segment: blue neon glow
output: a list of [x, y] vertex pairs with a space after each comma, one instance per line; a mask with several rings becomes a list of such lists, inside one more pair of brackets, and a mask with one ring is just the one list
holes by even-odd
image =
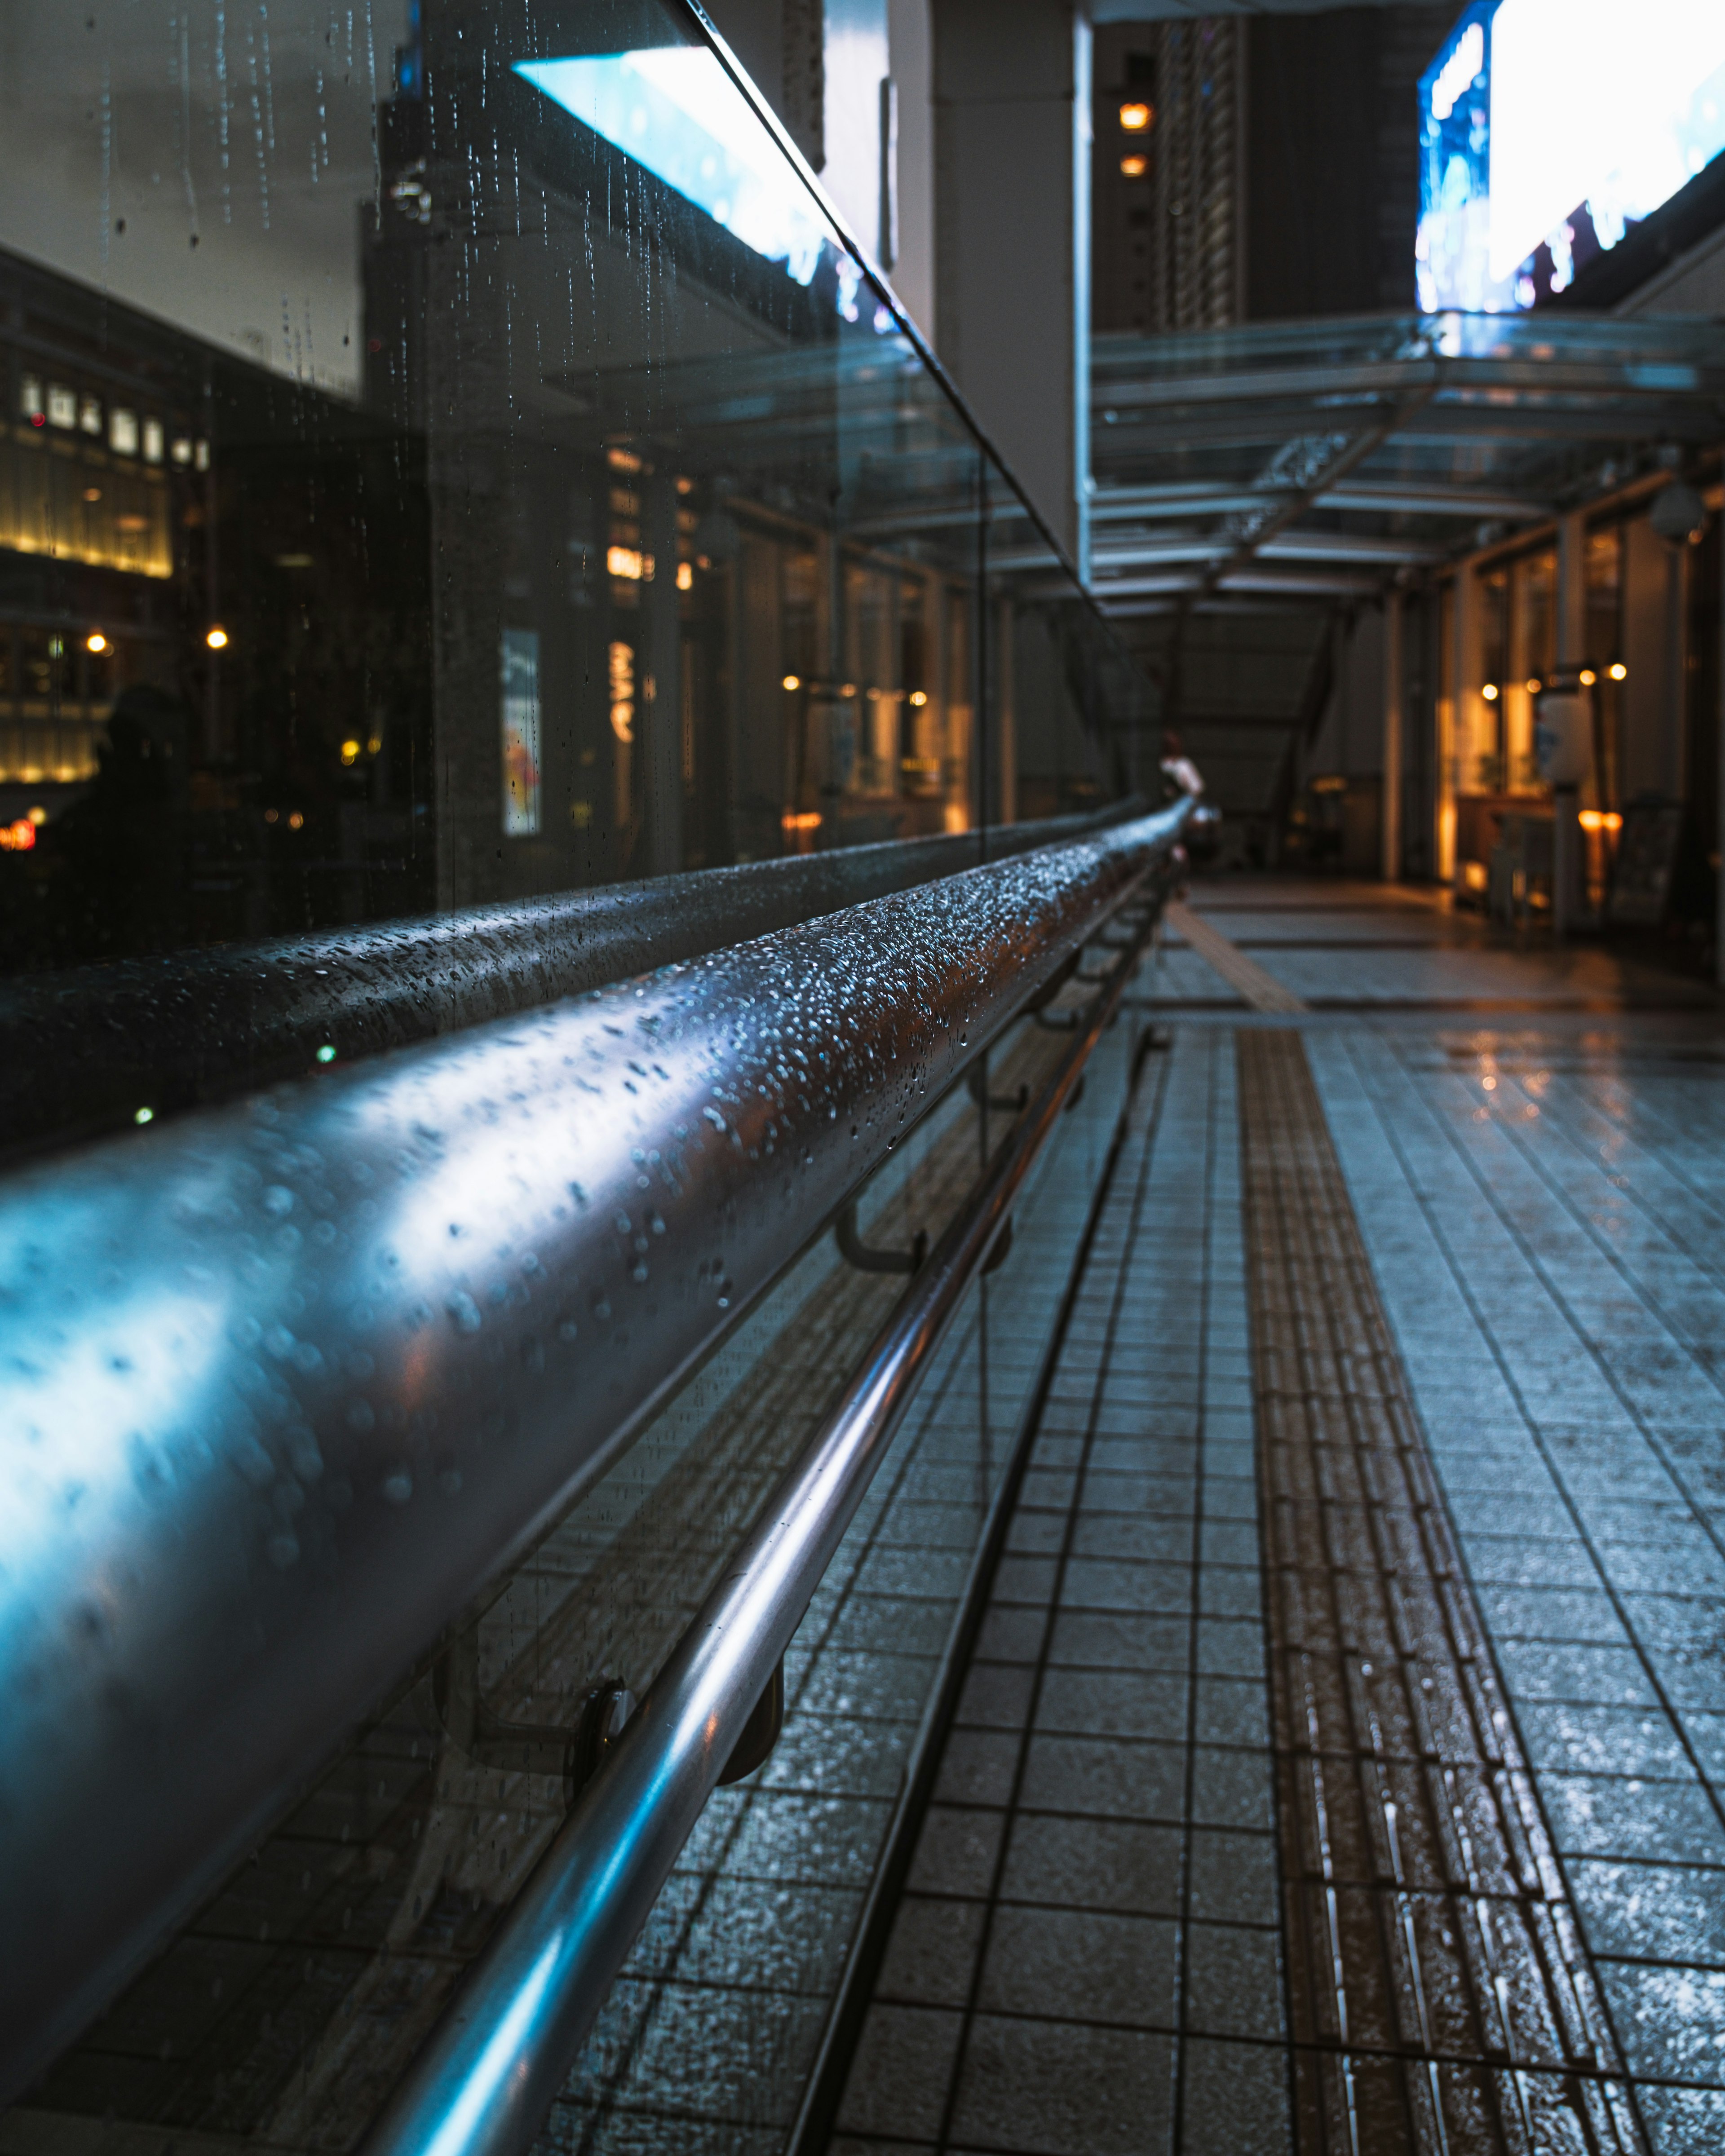
[[515, 70], [549, 99], [632, 157], [767, 260], [781, 264], [798, 284], [809, 285], [824, 253], [837, 271], [840, 315], [856, 321], [861, 274], [818, 206], [716, 55], [702, 45], [515, 63]]
[[1563, 291], [1590, 257], [1608, 251], [1725, 150], [1725, 7], [1710, 0], [1471, 0], [1421, 80], [1422, 196], [1415, 265], [1422, 309], [1512, 311]]

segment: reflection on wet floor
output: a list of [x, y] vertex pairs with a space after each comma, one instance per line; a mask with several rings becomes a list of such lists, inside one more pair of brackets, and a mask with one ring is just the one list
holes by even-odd
[[[546, 2129], [541, 2156], [778, 2156], [791, 2143], [1008, 1455], [1031, 1404], [1086, 1223], [1095, 1229], [1033, 1432], [1034, 1448], [879, 1974], [839, 2109], [834, 2156], [1067, 2156], [1717, 2150], [1725, 2135], [1725, 1025], [1707, 991], [1597, 950], [1519, 949], [1413, 894], [1237, 884], [1195, 892], [1224, 973], [1177, 936], [1142, 977], [1019, 1213], [1014, 1254], [953, 1337], [788, 1659], [791, 1713], [768, 1767], [713, 1801]], [[172, 1948], [0, 2128], [0, 2156], [156, 2156], [350, 2149], [548, 1836], [562, 1804], [556, 1779], [459, 1757], [423, 1682], [367, 1732]], [[554, 1719], [601, 1676], [649, 1677], [901, 1285], [844, 1266], [827, 1239], [516, 1573], [479, 1625], [484, 1694], [509, 1719]], [[896, 1247], [947, 1214], [978, 1168], [975, 1110], [956, 1099], [906, 1145], [860, 1213], [865, 1240]], [[1167, 1052], [1146, 1057], [1100, 1210], [1091, 1212], [1144, 1027], [1172, 1022]], [[1066, 1037], [1030, 1025], [994, 1075], [1004, 1093], [1061, 1052]]]
[[[1090, 1352], [1149, 1327], [1158, 1383], [1142, 1394], [1093, 1361], [1088, 1444], [1156, 1451], [1159, 1472], [1101, 1500], [1097, 1466], [1027, 1487], [1014, 1540], [1060, 1553], [1057, 1579], [1004, 1575], [919, 1874], [853, 2071], [834, 2156], [909, 2149], [1090, 2156], [1090, 2151], [1634, 2149], [1686, 2156], [1725, 2146], [1725, 1027], [1712, 992], [1594, 947], [1519, 949], [1410, 893], [1239, 883], [1197, 890], [1199, 923], [1247, 944], [1255, 968], [1210, 966], [1176, 931], [1141, 990], [1147, 1011], [1177, 1021], [1160, 1130], [1144, 1108], [1143, 1204], [1188, 1207], [1091, 1254]], [[1235, 1551], [1212, 1491], [1220, 1356], [1245, 1352], [1193, 1298], [1232, 1236], [1250, 1257], [1255, 1454], [1271, 1507]], [[1229, 1953], [1220, 1953], [1204, 1843], [1219, 1827], [1204, 1743], [1219, 1686], [1235, 1688], [1233, 1788], [1260, 1761], [1258, 1812], [1226, 1816]], [[1082, 1618], [1111, 1646], [1104, 1692], [1065, 1667], [1075, 1591], [1110, 1605]], [[1188, 1645], [1227, 1608], [1250, 1614], [1250, 1662]], [[1000, 1817], [978, 1864], [951, 1822], [966, 1806]], [[1074, 1557], [1102, 1528], [1111, 1579], [1073, 1588]], [[1034, 1873], [999, 1853], [1065, 1835], [1064, 1861]], [[1311, 1009], [1279, 1014], [1253, 992], [1257, 968]], [[1247, 1203], [1231, 1151], [1243, 1117]], [[1101, 1779], [1091, 1753], [1128, 1753]], [[1273, 1683], [1255, 1681], [1267, 1635]], [[1062, 1422], [1043, 1447], [1078, 1446]]]

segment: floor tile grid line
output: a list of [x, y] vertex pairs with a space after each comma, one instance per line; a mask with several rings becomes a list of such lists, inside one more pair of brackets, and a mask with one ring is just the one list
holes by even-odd
[[[1579, 1318], [1570, 1301], [1490, 1184], [1476, 1173], [1476, 1178], [1524, 1259], [1594, 1363], [1688, 1507], [1694, 1521], [1721, 1557], [1725, 1559], [1725, 1534], [1695, 1495], [1689, 1480], [1661, 1436], [1649, 1424], [1610, 1361]], [[1522, 1133], [1506, 1120], [1500, 1127], [1527, 1166], [1626, 1289], [1686, 1352], [1694, 1366], [1719, 1398], [1719, 1413], [1725, 1418], [1725, 1369], [1715, 1368], [1698, 1351], [1698, 1344], [1577, 1205], [1573, 1191], [1553, 1175]], [[1697, 1270], [1711, 1279], [1714, 1268], [1697, 1262]], [[1675, 1244], [1679, 1240], [1660, 1223], [1660, 1231]], [[1714, 1284], [1725, 1291], [1725, 1272]], [[1721, 1807], [1722, 1825], [1725, 1825], [1725, 1804]]]
[[[1700, 1787], [1713, 1794], [1691, 1740], [1626, 1617], [1580, 1511], [1575, 1504], [1512, 1369], [1482, 1311], [1424, 1182], [1409, 1160], [1384, 1099], [1360, 1065], [1354, 1043], [1346, 1045], [1363, 1096], [1372, 1102], [1382, 1132], [1485, 1347], [1568, 1515], [1578, 1539], [1583, 1543], [1641, 1666], [1643, 1676], [1664, 1712]], [[1637, 2086], [1643, 2078], [1625, 2070], [1625, 2087], [1638, 2127], [1644, 2137], [1648, 2131]], [[1602, 1991], [1601, 2005], [1621, 2055], [1624, 2038], [1610, 1998]], [[1527, 1751], [1512, 1696], [1506, 1697], [1505, 1711], [1524, 1758]], [[1543, 1820], [1545, 1809], [1530, 1775], [1529, 1800]], [[1465, 1555], [1457, 1550], [1464, 1573], [1471, 1581]], [[1404, 1091], [1417, 1100], [1419, 1090], [1408, 1082]]]
[[1140, 1155], [1129, 1198], [1124, 1204], [1111, 1197], [1088, 1263], [1096, 1265], [1111, 1249], [1108, 1214], [1124, 1210], [1128, 1222], [1114, 1260], [1118, 1269], [1110, 1293], [1107, 1335], [1093, 1383], [1091, 1409], [1073, 1481], [1054, 1585], [1040, 1635], [1029, 1700], [1018, 1738], [1003, 1828], [994, 1856], [955, 2051], [934, 2143], [936, 2156], [950, 2156], [961, 2090], [978, 2013], [994, 1918], [1002, 1895], [1014, 1818], [1019, 1809], [1059, 1608], [1060, 1584], [1069, 1561], [1073, 1532], [1096, 1435], [1096, 1414], [1106, 1382], [1110, 1345], [1118, 1323], [1128, 1271], [1124, 1255], [1131, 1250], [1149, 1183], [1164, 1106], [1171, 1086], [1173, 1057], [1161, 1059], [1155, 1089], [1144, 1112]]
[[[1667, 1306], [1644, 1274], [1628, 1265], [1624, 1255], [1577, 1206], [1575, 1188], [1558, 1177], [1535, 1141], [1538, 1132], [1552, 1131], [1591, 1181], [1603, 1174], [1598, 1148], [1586, 1142], [1567, 1117], [1553, 1114], [1523, 1088], [1524, 1114], [1512, 1117], [1495, 1101], [1473, 1110], [1475, 1120], [1484, 1119], [1574, 1221], [1576, 1227], [1628, 1289], [1681, 1347], [1712, 1392], [1725, 1393], [1719, 1373], [1710, 1365], [1686, 1322]], [[1605, 1178], [1611, 1201], [1631, 1207], [1649, 1243], [1658, 1245], [1691, 1269], [1704, 1291], [1725, 1296], [1725, 1270], [1710, 1254], [1717, 1242], [1701, 1250], [1646, 1198], [1645, 1189], [1624, 1178]], [[1666, 1163], [1644, 1146], [1640, 1150], [1661, 1175], [1669, 1173]], [[1500, 1203], [1500, 1215], [1510, 1218]]]
[[[1625, 1111], [1637, 1117], [1636, 1126], [1619, 1122], [1604, 1106], [1594, 1106], [1590, 1111], [1618, 1137], [1624, 1138], [1660, 1163], [1664, 1173], [1699, 1206], [1713, 1214], [1725, 1229], [1725, 1194], [1698, 1183], [1688, 1169], [1688, 1155], [1695, 1137], [1654, 1101], [1628, 1096], [1621, 1083], [1621, 1056], [1595, 1059], [1578, 1070], [1560, 1064], [1557, 1056], [1540, 1059], [1566, 1081], [1562, 1098], [1582, 1091], [1574, 1081], [1583, 1074], [1598, 1078], [1600, 1091], [1609, 1094], [1616, 1087]], [[1573, 1116], [1578, 1109], [1572, 1101], [1567, 1112]]]
[[1176, 1985], [1174, 2084], [1172, 2097], [1172, 2152], [1178, 2156], [1184, 2145], [1190, 2050], [1190, 1990], [1193, 1887], [1192, 1823], [1196, 1809], [1202, 1594], [1200, 1567], [1204, 1516], [1204, 1438], [1207, 1424], [1204, 1405], [1210, 1363], [1209, 1321], [1215, 1260], [1219, 1066], [1233, 1064], [1231, 1039], [1208, 1043], [1209, 1067], [1204, 1096], [1204, 1181], [1200, 1201], [1203, 1235], [1198, 1294], [1197, 1323], [1199, 1348], [1197, 1473], [1194, 1476], [1190, 1548], [1193, 1583], [1189, 1607], [1184, 1774], [1183, 1782]]
[[[973, 1317], [944, 1357], [938, 1384], [932, 1395], [919, 1402], [917, 1439], [893, 1465], [891, 1482], [856, 1562], [824, 1626], [819, 1646], [825, 1645], [864, 1568], [895, 1493], [911, 1471], [922, 1435], [935, 1422], [932, 1411], [949, 1389], [956, 1373], [964, 1367], [967, 1348], [979, 1321]], [[670, 1989], [678, 1980], [678, 1971], [712, 1895], [765, 1788], [752, 1780], [680, 1922], [661, 1973], [655, 1979], [654, 1992]], [[627, 2089], [629, 2076], [655, 2008], [651, 1999], [630, 2030], [614, 2062], [608, 2066], [600, 2100], [591, 2107], [572, 2156], [592, 2156]], [[795, 1690], [787, 1703], [787, 1719], [797, 1710], [815, 1671], [819, 1648], [810, 1653]]]
[[[1714, 1194], [1700, 1186], [1684, 1170], [1671, 1139], [1682, 1134], [1668, 1132], [1666, 1143], [1656, 1146], [1648, 1132], [1620, 1127], [1602, 1106], [1589, 1099], [1585, 1089], [1567, 1081], [1537, 1096], [1531, 1092], [1520, 1075], [1511, 1072], [1510, 1080], [1529, 1105], [1540, 1106], [1543, 1116], [1568, 1137], [1578, 1154], [1598, 1165], [1599, 1142], [1588, 1130], [1589, 1116], [1619, 1143], [1633, 1148], [1635, 1156], [1649, 1163], [1698, 1210], [1711, 1215], [1710, 1226], [1716, 1235], [1725, 1238], [1725, 1193]], [[1645, 1189], [1628, 1181], [1616, 1188], [1676, 1240], [1698, 1268], [1725, 1286], [1725, 1266], [1678, 1233], [1661, 1211], [1649, 1204]]]
[[[1454, 1278], [1551, 1480], [1595, 1568], [1600, 1588], [1635, 1654], [1647, 1682], [1673, 1728], [1697, 1779], [1725, 1828], [1725, 1794], [1705, 1768], [1684, 1721], [1646, 1648], [1563, 1473], [1484, 1310], [1480, 1306], [1448, 1235], [1437, 1219], [1429, 1195], [1414, 1173], [1381, 1101], [1372, 1093], [1380, 1121]], [[1532, 1252], [1497, 1209], [1493, 1194], [1445, 1120], [1432, 1115], [1431, 1120], [1530, 1269], [1542, 1281], [1579, 1339], [1582, 1336], [1561, 1296], [1544, 1281]], [[1625, 1408], [1656, 1457], [1663, 1452], [1630, 1401], [1624, 1400]], [[1665, 1464], [1693, 1514], [1712, 1537], [1710, 1526], [1676, 1472]], [[1425, 1107], [1420, 1089], [1409, 1082], [1406, 1094]], [[1623, 1401], [1622, 1391], [1614, 1383], [1612, 1391]]]
[[[1435, 1486], [1425, 1469], [1417, 1428], [1402, 1400], [1399, 1369], [1383, 1314], [1376, 1304], [1365, 1255], [1350, 1218], [1335, 1210], [1332, 1198], [1340, 1193], [1339, 1170], [1318, 1117], [1322, 1111], [1297, 1041], [1289, 1040], [1255, 1050], [1245, 1060], [1256, 1065], [1279, 1064], [1284, 1088], [1305, 1095], [1308, 1124], [1307, 1143], [1289, 1145], [1299, 1134], [1272, 1129], [1268, 1146], [1282, 1152], [1278, 1187], [1267, 1194], [1255, 1179], [1251, 1197], [1274, 1214], [1276, 1231], [1286, 1251], [1304, 1244], [1303, 1255], [1327, 1267], [1331, 1278], [1345, 1274], [1356, 1297], [1353, 1322], [1343, 1338], [1334, 1316], [1341, 1298], [1333, 1293], [1317, 1298], [1327, 1307], [1307, 1315], [1328, 1321], [1327, 1341], [1322, 1323], [1309, 1326], [1301, 1344], [1308, 1366], [1301, 1372], [1308, 1396], [1338, 1387], [1349, 1361], [1364, 1353], [1373, 1368], [1373, 1383], [1343, 1390], [1354, 1444], [1360, 1444], [1360, 1417], [1367, 1408], [1375, 1409], [1392, 1450], [1388, 1466], [1399, 1489], [1374, 1491], [1366, 1512], [1387, 1586], [1385, 1618], [1395, 1635], [1389, 1647], [1416, 1668], [1418, 1641], [1397, 1586], [1401, 1576], [1398, 1551], [1384, 1545], [1384, 1496], [1398, 1496], [1410, 1514], [1433, 1580], [1445, 1585], [1460, 1577], [1445, 1527]], [[1563, 1943], [1537, 1925], [1533, 1946], [1560, 2030], [1567, 2022], [1570, 2034], [1564, 2048], [1574, 2054], [1576, 2035], [1587, 2039], [1588, 2017], [1580, 2011]], [[1490, 1668], [1475, 1659], [1485, 1645], [1483, 1635], [1470, 1623], [1466, 1601], [1452, 1591], [1435, 1597], [1436, 1622], [1449, 1635], [1459, 1671]], [[1367, 1746], [1356, 1743], [1353, 1756], [1363, 1784], [1375, 1778], [1378, 1788], [1361, 1788], [1363, 1816], [1388, 1821], [1389, 1869], [1401, 1885], [1394, 1804], [1383, 1785], [1382, 1762], [1371, 1762]], [[1501, 1813], [1506, 1848], [1522, 1844], [1530, 1824], [1521, 1801], [1530, 1787], [1524, 1770], [1492, 1778], [1491, 1788]], [[1428, 2056], [1434, 2048], [1420, 1985], [1418, 1953], [1404, 1894], [1400, 1901], [1407, 1972], [1412, 1974], [1419, 2025]], [[1497, 1722], [1489, 1691], [1463, 1700], [1474, 1728], [1475, 1748], [1488, 1758], [1492, 1748], [1488, 1734]], [[1441, 2097], [1434, 2066], [1427, 2061], [1430, 2109], [1424, 2103], [1421, 2145], [1442, 2145]], [[1445, 1810], [1433, 1774], [1427, 1774], [1427, 1796], [1437, 1825]], [[1435, 1733], [1429, 1726], [1421, 1731], [1422, 1750], [1430, 1758], [1435, 1748]], [[1316, 1717], [1310, 1702], [1308, 1675], [1307, 1721], [1312, 1750], [1317, 1745]], [[1326, 1552], [1332, 1593], [1338, 1569], [1332, 1543]], [[1553, 1856], [1540, 1869], [1553, 1885], [1560, 1881]], [[1510, 2024], [1502, 2019], [1503, 2051], [1512, 2058]], [[1522, 2097], [1521, 2124], [1530, 2138], [1533, 2128]], [[1480, 1986], [1466, 1958], [1461, 1967], [1476, 1994]], [[1321, 1366], [1327, 1349], [1331, 1369], [1311, 1367], [1313, 1356]], [[1492, 2015], [1482, 2011], [1476, 2025], [1490, 2026]], [[1410, 1701], [1423, 1704], [1420, 1689], [1409, 1687]], [[1465, 1823], [1452, 1819], [1461, 1837], [1466, 1846]], [[1260, 1251], [1260, 1238], [1254, 1233], [1254, 1255]], [[1358, 2122], [1349, 2111], [1351, 2138]], [[1385, 1925], [1391, 1922], [1380, 1897]], [[1332, 1914], [1330, 1936], [1337, 1943]]]

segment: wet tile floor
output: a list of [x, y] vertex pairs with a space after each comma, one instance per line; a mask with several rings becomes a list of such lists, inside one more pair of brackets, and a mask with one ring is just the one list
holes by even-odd
[[[834, 2156], [888, 2148], [1106, 2156], [1108, 2151], [1635, 2148], [1677, 2156], [1725, 2147], [1725, 1021], [1706, 991], [1619, 963], [1609, 951], [1520, 952], [1404, 895], [1220, 886], [1195, 893], [1199, 911], [1311, 1009], [1293, 1015], [1255, 1012], [1189, 947], [1171, 947], [1146, 998], [1175, 1022], [1173, 1050], [1138, 1102], [916, 1861], [847, 2087]], [[1503, 2099], [1497, 2112], [1349, 2116], [1301, 2099], [1301, 1989], [1289, 1983], [1288, 1817], [1278, 1823], [1262, 1567], [1248, 1245], [1241, 1186], [1239, 1039], [1264, 1025], [1298, 1033], [1413, 1433], [1457, 1594], [1453, 1627], [1501, 1691], [1508, 1775], [1524, 1773], [1532, 1843], [1554, 1867], [1548, 1910], [1568, 1925], [1578, 1996], [1597, 2025], [1553, 2035], [1545, 2079], [1516, 2071], [1514, 2031], [1481, 2069]], [[1562, 2093], [1576, 2056], [1587, 2101]]]

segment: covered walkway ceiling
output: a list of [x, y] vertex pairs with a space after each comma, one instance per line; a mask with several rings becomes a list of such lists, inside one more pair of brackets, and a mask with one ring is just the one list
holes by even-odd
[[1712, 444], [1725, 435], [1725, 336], [1710, 321], [1442, 314], [1267, 324], [1157, 337], [1099, 335], [1092, 343], [1092, 588], [1104, 610], [1123, 617], [1199, 607], [1321, 603], [1373, 593], [1396, 579], [1476, 548], [1485, 527], [1532, 524], [1635, 476], [1666, 445]]

